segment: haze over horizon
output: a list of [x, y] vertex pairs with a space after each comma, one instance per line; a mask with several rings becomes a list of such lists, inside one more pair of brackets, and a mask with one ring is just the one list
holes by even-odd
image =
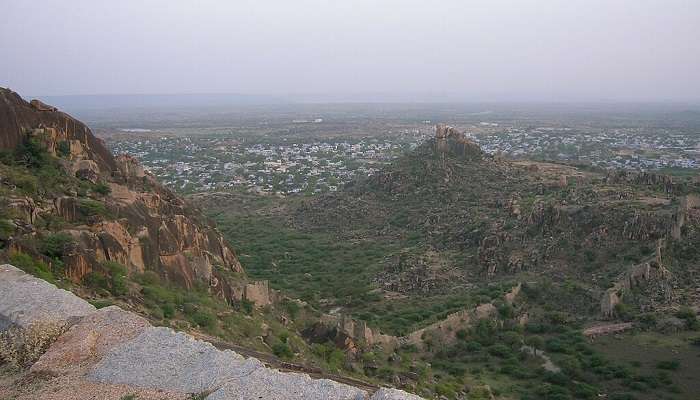
[[112, 94], [232, 93], [300, 101], [396, 101], [400, 102], [477, 101], [700, 101], [700, 44], [700, 2], [685, 0], [659, 1], [444, 1], [439, 3], [419, 1], [360, 1], [344, 3], [316, 1], [226, 2], [200, 2], [170, 1], [102, 3], [81, 0], [68, 3], [56, 1], [8, 2], [4, 8], [4, 21], [0, 28], [0, 50], [5, 56], [0, 68], [0, 86], [9, 87], [23, 95], [42, 96]]

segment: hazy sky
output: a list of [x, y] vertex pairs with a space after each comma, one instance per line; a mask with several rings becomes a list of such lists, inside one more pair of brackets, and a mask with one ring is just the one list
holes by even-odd
[[406, 100], [484, 100], [700, 100], [700, 0], [572, 0], [394, 1], [372, 0], [316, 1], [283, 0], [175, 1], [40, 1], [0, 0], [0, 84], [28, 95], [154, 93], [238, 93], [283, 96], [320, 95], [336, 99], [392, 98]]

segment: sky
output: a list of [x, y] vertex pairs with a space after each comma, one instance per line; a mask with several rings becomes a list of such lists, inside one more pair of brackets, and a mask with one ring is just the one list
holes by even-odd
[[308, 100], [349, 101], [393, 100], [406, 101], [700, 101], [700, 0], [447, 0], [417, 1], [371, 0], [309, 1], [305, 0], [155, 1], [34, 0], [30, 1], [0, 0], [0, 86], [12, 88], [24, 95], [234, 93]]

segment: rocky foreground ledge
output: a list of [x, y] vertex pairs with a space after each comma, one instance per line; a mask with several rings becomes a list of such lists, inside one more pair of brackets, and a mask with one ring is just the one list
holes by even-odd
[[143, 317], [114, 306], [96, 310], [93, 306], [69, 292], [25, 273], [11, 265], [1, 265], [0, 270], [0, 327], [5, 343], [0, 346], [4, 356], [8, 351], [7, 339], [32, 342], [42, 348], [40, 357], [32, 363], [28, 374], [23, 378], [25, 389], [6, 379], [0, 380], [0, 398], [37, 399], [109, 399], [120, 400], [124, 398], [151, 399], [191, 399], [222, 400], [277, 399], [418, 400], [422, 398], [394, 389], [383, 388], [372, 394], [362, 389], [325, 379], [313, 379], [306, 374], [281, 372], [266, 366], [255, 358], [246, 358], [230, 350], [222, 351], [208, 343], [168, 328], [154, 327]]

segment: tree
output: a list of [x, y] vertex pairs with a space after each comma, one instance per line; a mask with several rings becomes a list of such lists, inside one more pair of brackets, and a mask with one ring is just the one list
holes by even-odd
[[538, 350], [542, 351], [541, 350], [544, 346], [544, 341], [542, 337], [538, 336], [529, 336], [525, 339], [525, 343], [529, 346], [533, 348], [534, 352], [535, 356], [536, 355]]

